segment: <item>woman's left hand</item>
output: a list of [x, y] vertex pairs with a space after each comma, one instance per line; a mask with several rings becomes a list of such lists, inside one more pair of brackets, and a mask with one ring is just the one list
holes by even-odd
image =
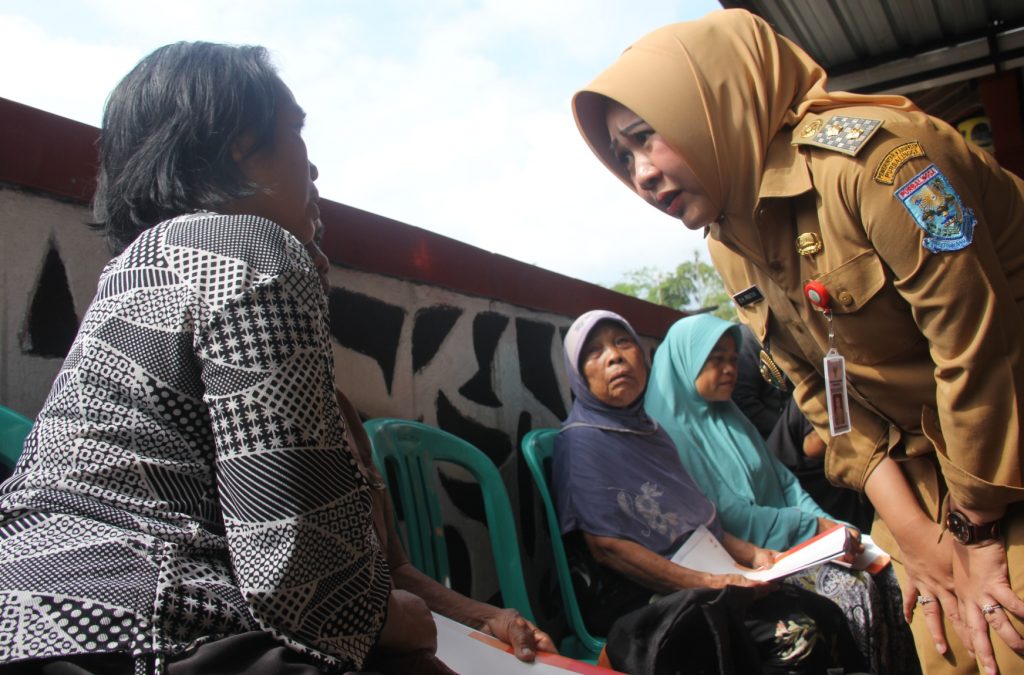
[[[846, 529], [848, 536], [845, 546], [845, 550], [842, 560], [847, 563], [852, 563], [859, 554], [863, 553], [864, 547], [861, 538], [861, 532], [856, 528], [846, 525]], [[828, 518], [818, 517], [818, 524], [817, 533], [821, 534], [841, 524]]]
[[1024, 601], [1015, 594], [1009, 583], [1006, 549], [1002, 541], [994, 540], [968, 546], [954, 542], [953, 578], [960, 607], [960, 615], [967, 625], [967, 631], [971, 641], [969, 646], [986, 672], [993, 675], [998, 673], [990, 637], [990, 630], [999, 636], [1008, 646], [1019, 654], [1024, 654], [1024, 641], [1008, 620], [1007, 613], [1011, 613], [1024, 620]]
[[817, 525], [816, 534], [820, 535], [839, 525], [836, 521], [823, 517], [818, 516], [817, 519]]
[[853, 563], [856, 558], [864, 552], [865, 548], [861, 536], [860, 530], [851, 526], [846, 527], [848, 535], [844, 557], [845, 562]]
[[554, 653], [558, 653], [550, 636], [520, 615], [518, 611], [511, 609], [501, 609], [489, 617], [481, 630], [512, 646], [514, 654], [519, 660], [529, 662], [534, 661], [537, 650]]

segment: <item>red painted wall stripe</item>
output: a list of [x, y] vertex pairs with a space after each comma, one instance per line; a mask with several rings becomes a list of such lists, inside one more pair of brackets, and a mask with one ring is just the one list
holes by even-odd
[[5, 99], [0, 98], [0, 181], [45, 192], [83, 203], [91, 201], [94, 192], [97, 169], [97, 150], [98, 130], [93, 127]]

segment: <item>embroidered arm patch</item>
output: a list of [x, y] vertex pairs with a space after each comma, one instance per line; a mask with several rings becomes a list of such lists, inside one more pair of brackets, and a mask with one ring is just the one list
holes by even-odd
[[926, 234], [922, 245], [930, 251], [936, 253], [960, 250], [971, 244], [976, 220], [972, 209], [964, 207], [962, 200], [947, 178], [935, 164], [931, 164], [896, 191], [895, 195], [909, 211], [915, 222]]
[[925, 156], [925, 152], [918, 142], [912, 141], [898, 146], [889, 152], [879, 164], [874, 173], [874, 179], [881, 184], [893, 185], [897, 171], [907, 162], [911, 159]]

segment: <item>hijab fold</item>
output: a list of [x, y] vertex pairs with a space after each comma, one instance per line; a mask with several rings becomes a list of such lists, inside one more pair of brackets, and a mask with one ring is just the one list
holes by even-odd
[[681, 464], [673, 442], [659, 425], [645, 413], [643, 396], [625, 408], [615, 408], [600, 401], [591, 391], [579, 367], [579, 355], [587, 339], [598, 324], [609, 321], [619, 324], [640, 344], [638, 336], [625, 319], [611, 311], [595, 310], [578, 317], [565, 337], [565, 365], [575, 402], [556, 439], [553, 466], [553, 488], [562, 534], [580, 530], [589, 534], [630, 540], [665, 556], [671, 555], [699, 525], [704, 525], [721, 539], [722, 531], [713, 506]]

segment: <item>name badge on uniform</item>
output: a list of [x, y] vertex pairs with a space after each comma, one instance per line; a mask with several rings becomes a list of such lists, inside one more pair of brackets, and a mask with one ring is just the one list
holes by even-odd
[[735, 303], [741, 308], [764, 300], [764, 297], [757, 285], [753, 285], [748, 288], [739, 292], [732, 296]]

